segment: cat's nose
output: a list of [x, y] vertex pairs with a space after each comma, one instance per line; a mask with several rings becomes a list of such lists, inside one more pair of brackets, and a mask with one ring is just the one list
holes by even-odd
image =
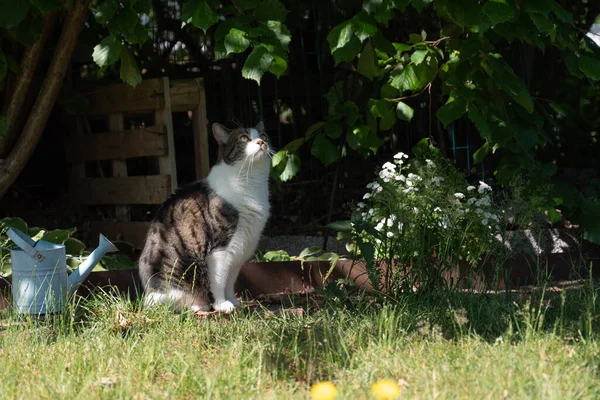
[[260, 139], [259, 139], [255, 142], [260, 146], [262, 146], [264, 143], [264, 141]]

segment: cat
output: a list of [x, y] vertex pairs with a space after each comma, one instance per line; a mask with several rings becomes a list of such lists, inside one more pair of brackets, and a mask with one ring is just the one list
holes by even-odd
[[235, 297], [234, 285], [241, 267], [254, 253], [270, 213], [269, 196], [269, 182], [270, 162], [273, 152], [262, 121], [254, 128], [237, 128], [231, 130], [218, 123], [213, 124], [213, 134], [219, 145], [218, 160], [206, 178], [178, 189], [159, 209], [152, 222], [139, 261], [139, 273], [145, 294], [145, 306], [163, 303], [171, 304], [177, 310], [209, 311], [211, 307], [216, 311], [229, 313], [241, 307], [241, 302]]

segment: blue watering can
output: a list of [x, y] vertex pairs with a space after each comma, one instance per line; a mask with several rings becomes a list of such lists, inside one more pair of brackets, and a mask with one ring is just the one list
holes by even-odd
[[8, 237], [20, 248], [11, 249], [12, 273], [12, 290], [13, 306], [18, 313], [25, 314], [43, 314], [60, 312], [68, 299], [79, 285], [86, 279], [94, 267], [107, 252], [113, 252], [119, 249], [100, 233], [99, 245], [76, 270], [67, 276], [66, 257], [65, 245], [52, 243], [41, 240], [35, 241], [19, 230], [11, 228], [7, 232]]

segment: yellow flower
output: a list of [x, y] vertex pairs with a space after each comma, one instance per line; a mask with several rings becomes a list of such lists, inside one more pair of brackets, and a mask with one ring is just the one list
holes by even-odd
[[378, 399], [383, 400], [390, 400], [395, 398], [400, 395], [401, 390], [398, 384], [391, 380], [385, 379], [377, 382], [372, 385], [371, 389], [373, 393]]
[[333, 400], [337, 394], [337, 390], [334, 384], [328, 381], [320, 382], [312, 386], [311, 391], [311, 397], [315, 400]]

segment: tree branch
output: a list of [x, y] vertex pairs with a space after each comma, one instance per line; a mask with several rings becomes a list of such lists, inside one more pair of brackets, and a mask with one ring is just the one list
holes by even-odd
[[14, 90], [11, 94], [11, 99], [6, 114], [6, 118], [8, 126], [8, 130], [4, 139], [0, 138], [0, 157], [6, 155], [10, 150], [15, 140], [17, 133], [17, 123], [23, 112], [23, 106], [28, 93], [40, 59], [44, 51], [45, 45], [54, 25], [56, 13], [50, 12], [42, 17], [42, 31], [40, 36], [36, 43], [31, 47], [26, 49], [21, 62], [21, 72], [18, 77]]
[[21, 172], [30, 158], [38, 143], [57, 98], [75, 47], [88, 12], [91, 0], [74, 0], [71, 11], [64, 22], [62, 32], [57, 44], [54, 56], [41, 89], [24, 128], [15, 145], [5, 160], [0, 165], [0, 197], [1, 199]]

